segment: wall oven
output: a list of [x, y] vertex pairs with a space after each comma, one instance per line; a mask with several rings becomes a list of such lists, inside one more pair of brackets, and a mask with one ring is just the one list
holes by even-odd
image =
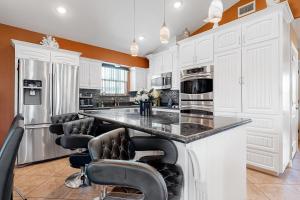
[[169, 73], [163, 73], [159, 75], [155, 76], [152, 76], [151, 83], [151, 87], [155, 89], [171, 89], [172, 85], [172, 72], [167, 72]]
[[181, 70], [181, 84], [180, 88], [181, 106], [181, 112], [186, 113], [195, 113], [212, 114], [213, 110], [213, 66], [203, 66], [189, 69], [185, 69]]

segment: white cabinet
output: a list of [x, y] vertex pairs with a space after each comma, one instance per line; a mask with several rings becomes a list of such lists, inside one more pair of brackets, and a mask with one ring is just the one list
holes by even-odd
[[101, 87], [101, 70], [102, 64], [101, 62], [93, 61], [91, 63], [90, 61], [89, 68], [90, 86], [91, 89], [100, 89]]
[[80, 88], [91, 89], [100, 89], [101, 87], [101, 72], [102, 62], [94, 60], [82, 58], [81, 60], [80, 58], [79, 76], [80, 84]]
[[[51, 55], [50, 50], [34, 47], [29, 46], [27, 43], [25, 43], [25, 45], [21, 42], [13, 40], [13, 41], [18, 48], [15, 48], [15, 57], [20, 58], [31, 59], [35, 60], [46, 61], [50, 62], [50, 59]], [[27, 44], [28, 46], [24, 46]]]
[[175, 90], [180, 90], [180, 68], [178, 64], [178, 55], [177, 48], [173, 49], [172, 53], [173, 57], [172, 55], [173, 62], [171, 63], [173, 63], [172, 72], [172, 89]]
[[151, 74], [152, 76], [161, 74], [162, 73], [163, 61], [163, 55], [161, 54], [155, 54], [151, 59], [150, 64], [151, 70]]
[[160, 72], [164, 73], [168, 72], [172, 72], [173, 58], [172, 52], [170, 51], [166, 51], [162, 53], [162, 58], [163, 62], [162, 67], [162, 71]]
[[80, 82], [79, 87], [82, 88], [89, 88], [89, 81], [90, 83], [89, 79], [90, 73], [89, 66], [89, 62], [81, 59], [80, 61], [79, 72], [79, 84]]
[[78, 66], [79, 64], [79, 56], [75, 54], [69, 54], [62, 52], [57, 51], [53, 51], [52, 53], [51, 51], [51, 56], [52, 62], [57, 63], [61, 63], [65, 64], [74, 65]]
[[138, 91], [142, 89], [146, 89], [147, 87], [147, 80], [148, 70], [143, 68], [133, 67], [131, 67], [130, 70], [130, 91]]
[[204, 36], [196, 40], [195, 45], [195, 64], [199, 64], [212, 62], [213, 60], [213, 54], [214, 56], [213, 47], [213, 36], [211, 35], [206, 35], [208, 36]]
[[243, 59], [242, 63], [243, 79], [242, 89], [243, 93], [243, 113], [269, 114], [278, 114], [279, 108], [280, 97], [279, 92], [280, 92], [279, 65], [279, 55], [278, 40], [273, 40], [269, 41], [263, 42], [251, 45], [243, 48]]
[[151, 79], [152, 77], [157, 75], [161, 75], [161, 73], [172, 72], [172, 89], [175, 90], [179, 90], [180, 78], [180, 68], [178, 64], [178, 55], [177, 50], [178, 52], [177, 46], [172, 46], [174, 47], [171, 47], [167, 50], [151, 55], [148, 56], [149, 62], [149, 69], [147, 75], [146, 82], [148, 83], [148, 87], [146, 88], [150, 89], [151, 87]]
[[232, 28], [228, 28], [224, 30], [218, 31], [214, 36], [214, 52], [221, 52], [233, 49], [236, 49], [241, 47], [241, 26], [239, 25]]
[[179, 49], [180, 53], [180, 67], [184, 67], [194, 65], [195, 61], [195, 42], [193, 41], [189, 41], [191, 42], [186, 42], [180, 45]]
[[180, 45], [179, 49], [180, 55], [179, 60], [180, 58], [180, 67], [186, 67], [199, 64], [210, 63], [213, 61], [213, 54], [214, 56], [213, 47], [213, 36], [211, 35], [206, 35], [201, 37], [194, 40], [182, 43]]
[[214, 112], [231, 112], [236, 113], [241, 112], [241, 86], [240, 82], [241, 76], [241, 52], [240, 48], [235, 50], [228, 51], [216, 54], [214, 60], [215, 65], [214, 70]]
[[243, 24], [242, 27], [243, 41], [243, 45], [247, 45], [256, 43], [272, 39], [279, 36], [279, 17], [278, 13], [273, 13], [275, 14], [271, 14], [264, 16], [257, 17], [257, 19], [249, 21], [249, 22]]

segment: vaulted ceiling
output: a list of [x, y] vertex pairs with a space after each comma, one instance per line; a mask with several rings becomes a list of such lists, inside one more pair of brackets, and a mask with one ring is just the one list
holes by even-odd
[[[130, 44], [133, 38], [133, 0], [0, 0], [0, 23], [11, 25], [43, 33], [57, 36], [93, 45], [128, 53]], [[136, 35], [145, 37], [144, 41], [138, 41], [140, 45], [140, 55], [145, 55], [160, 46], [159, 35], [159, 30], [162, 24], [163, 18], [163, 0], [136, 0]], [[207, 16], [208, 8], [211, 0], [183, 0], [183, 5], [179, 10], [173, 7], [175, 0], [166, 0], [166, 23], [170, 28], [171, 36], [180, 35], [186, 27], [192, 32], [202, 25], [204, 20]], [[63, 16], [59, 15], [56, 11], [57, 6], [64, 6], [68, 12]], [[239, 0], [227, 0], [222, 2], [224, 2], [225, 8], [229, 7]]]
[[[0, 23], [11, 25], [39, 32], [69, 39], [122, 52], [129, 53], [129, 47], [133, 37], [133, 0], [0, 0]], [[143, 56], [160, 46], [159, 35], [159, 30], [162, 24], [163, 16], [163, 0], [136, 0], [136, 33], [137, 37], [142, 36], [146, 39], [142, 41], [138, 41], [140, 48], [140, 55]], [[203, 21], [207, 16], [208, 8], [211, 0], [183, 0], [183, 6], [178, 10], [173, 7], [175, 0], [166, 0], [166, 22], [171, 31], [171, 37], [181, 34], [186, 26], [192, 33], [203, 25]], [[288, 0], [295, 18], [300, 18], [300, 0]], [[237, 3], [238, 5], [249, 0], [223, 0], [225, 10]], [[63, 16], [58, 14], [55, 9], [59, 6], [63, 6], [67, 9], [67, 13]], [[264, 0], [256, 0], [258, 4]]]

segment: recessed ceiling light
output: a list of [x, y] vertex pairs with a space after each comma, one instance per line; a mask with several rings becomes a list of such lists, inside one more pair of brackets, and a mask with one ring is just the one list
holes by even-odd
[[57, 7], [56, 9], [59, 14], [64, 14], [68, 11], [65, 10], [67, 9], [61, 6]]
[[182, 1], [177, 1], [173, 4], [174, 8], [176, 8], [177, 9], [181, 7], [182, 5]]
[[141, 41], [143, 41], [145, 39], [144, 36], [139, 36], [138, 40], [139, 39]]

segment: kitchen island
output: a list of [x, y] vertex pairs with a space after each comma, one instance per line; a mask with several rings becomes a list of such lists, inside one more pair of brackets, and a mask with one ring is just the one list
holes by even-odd
[[88, 111], [79, 114], [92, 117], [108, 122], [122, 125], [127, 128], [170, 139], [175, 143], [178, 149], [178, 160], [177, 164], [181, 167], [184, 173], [184, 185], [181, 200], [242, 200], [246, 199], [246, 136], [245, 129], [247, 125], [252, 120], [239, 118], [223, 117], [212, 117], [179, 113], [160, 111], [153, 111], [153, 116], [140, 116], [138, 108], [131, 108], [129, 109], [115, 109], [96, 111]]

